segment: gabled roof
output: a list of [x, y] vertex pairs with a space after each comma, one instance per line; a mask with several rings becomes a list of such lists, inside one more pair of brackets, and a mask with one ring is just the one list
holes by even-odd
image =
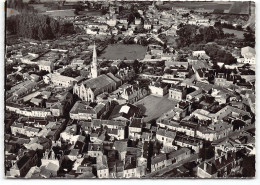
[[160, 154], [156, 156], [152, 157], [151, 161], [151, 165], [154, 165], [160, 162], [167, 160], [167, 158], [166, 154], [162, 154], [164, 153]]
[[101, 75], [96, 78], [92, 78], [87, 80], [81, 83], [87, 88], [89, 88], [93, 90], [93, 92], [94, 92], [107, 86], [111, 84], [115, 83], [115, 81], [106, 75], [105, 74]]
[[[110, 120], [111, 119], [122, 116], [123, 117], [127, 119], [129, 119], [135, 115], [139, 114], [140, 110], [141, 109], [136, 106], [132, 104], [128, 103], [127, 104], [119, 105], [115, 106], [115, 107], [112, 112], [110, 116]], [[129, 107], [128, 111], [126, 112], [124, 108], [125, 107]]]

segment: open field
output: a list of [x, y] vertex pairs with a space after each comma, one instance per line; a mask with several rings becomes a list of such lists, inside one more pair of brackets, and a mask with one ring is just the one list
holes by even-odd
[[63, 17], [71, 16], [75, 16], [74, 11], [74, 9], [67, 9], [65, 10], [54, 10], [42, 13], [43, 14], [51, 16], [55, 16], [54, 17], [56, 16]]
[[175, 7], [180, 8], [180, 7], [193, 9], [199, 8], [210, 9], [215, 9], [226, 10], [230, 8], [233, 3], [231, 2], [202, 2], [198, 3], [190, 2], [167, 2], [164, 4], [159, 6], [169, 8]]
[[103, 58], [110, 60], [114, 60], [119, 59], [123, 60], [125, 58], [128, 60], [143, 59], [145, 55], [147, 49], [148, 48], [137, 44], [126, 45], [124, 44], [113, 44], [115, 45], [110, 45], [104, 50], [102, 55], [98, 58], [104, 59]]
[[92, 17], [97, 16], [102, 16], [102, 12], [101, 11], [91, 10], [83, 10], [85, 11], [80, 11], [79, 14], [81, 15], [94, 16]]
[[30, 6], [34, 7], [35, 11], [36, 9], [38, 13], [39, 12], [40, 14], [40, 12], [44, 12], [48, 10], [49, 10], [49, 8], [44, 6], [44, 4], [34, 4], [30, 5]]
[[242, 39], [244, 38], [244, 35], [242, 34], [246, 33], [244, 31], [240, 31], [231, 29], [223, 28], [224, 33], [227, 33], [232, 34], [233, 33], [237, 38]]
[[167, 94], [163, 97], [158, 97], [151, 95], [148, 96], [135, 103], [140, 109], [141, 107], [142, 112], [144, 112], [145, 118], [144, 116], [144, 121], [147, 122], [156, 119], [162, 115], [164, 113], [165, 113], [171, 109], [173, 109], [177, 103], [177, 101], [169, 100], [168, 98], [168, 94]]

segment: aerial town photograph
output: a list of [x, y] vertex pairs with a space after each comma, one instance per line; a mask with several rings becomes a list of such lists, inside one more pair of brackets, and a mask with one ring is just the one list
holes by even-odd
[[207, 2], [189, 1], [70, 0], [5, 0], [5, 43], [4, 50], [5, 73], [4, 86], [5, 90], [3, 143], [4, 149], [4, 178], [9, 179], [174, 179], [181, 178], [210, 179], [255, 178], [256, 173], [255, 166], [256, 151], [255, 146], [255, 87], [256, 75], [255, 26], [255, 1], [213, 1]]

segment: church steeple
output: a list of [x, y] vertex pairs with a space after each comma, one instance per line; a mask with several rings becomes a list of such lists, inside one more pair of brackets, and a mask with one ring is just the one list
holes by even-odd
[[93, 55], [91, 69], [91, 76], [92, 78], [96, 78], [98, 76], [97, 61], [97, 56], [95, 42], [94, 44], [93, 51]]

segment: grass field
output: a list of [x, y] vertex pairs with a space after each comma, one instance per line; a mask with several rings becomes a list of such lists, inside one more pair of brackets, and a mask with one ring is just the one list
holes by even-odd
[[32, 4], [29, 6], [35, 7], [33, 8], [39, 12], [44, 12], [48, 10], [48, 7], [45, 7], [44, 4]]
[[170, 8], [174, 7], [181, 8], [179, 7], [194, 9], [198, 8], [213, 9], [218, 9], [225, 10], [229, 9], [232, 4], [232, 2], [220, 2], [222, 1], [216, 2], [202, 2], [198, 3], [194, 2], [176, 1], [178, 2], [174, 1], [176, 2], [166, 2], [162, 5], [160, 5], [161, 7]]
[[244, 35], [242, 34], [246, 33], [244, 31], [240, 31], [231, 29], [223, 28], [224, 33], [227, 33], [232, 34], [233, 33], [237, 38], [242, 39], [244, 38]]
[[102, 54], [99, 58], [103, 59], [104, 58], [110, 60], [114, 60], [119, 59], [123, 60], [125, 58], [128, 60], [143, 59], [145, 55], [147, 49], [148, 48], [143, 46], [135, 44], [128, 45], [122, 44], [113, 44], [115, 45], [110, 45], [104, 50]]
[[144, 119], [145, 122], [150, 122], [148, 121], [154, 120], [158, 118], [164, 113], [165, 113], [171, 109], [173, 109], [177, 103], [176, 101], [170, 100], [168, 98], [168, 94], [163, 97], [158, 97], [151, 95], [150, 95], [139, 101], [134, 104], [140, 107], [145, 116]]
[[69, 9], [65, 10], [55, 10], [42, 13], [43, 14], [51, 16], [68, 17], [66, 16], [75, 16], [74, 11], [74, 9]]

